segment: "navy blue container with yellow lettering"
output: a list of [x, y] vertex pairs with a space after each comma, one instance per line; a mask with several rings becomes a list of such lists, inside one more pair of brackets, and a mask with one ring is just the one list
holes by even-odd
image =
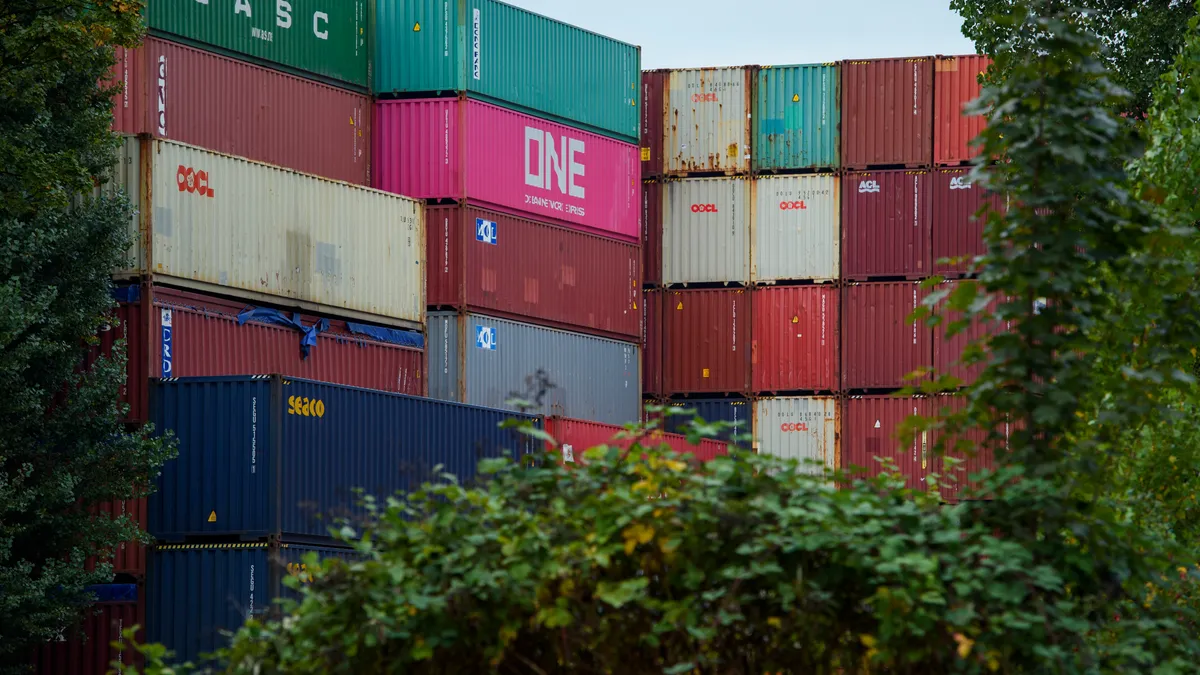
[[168, 378], [151, 383], [151, 418], [159, 432], [172, 431], [178, 440], [179, 456], [164, 466], [148, 505], [148, 532], [162, 542], [251, 540], [273, 537], [284, 542], [329, 543], [331, 529], [342, 519], [356, 520], [366, 513], [359, 504], [363, 493], [383, 497], [439, 479], [434, 467], [463, 483], [474, 479], [479, 459], [531, 453], [539, 446], [530, 438], [498, 426], [510, 417], [531, 420], [540, 427], [540, 419], [501, 410], [277, 376]]

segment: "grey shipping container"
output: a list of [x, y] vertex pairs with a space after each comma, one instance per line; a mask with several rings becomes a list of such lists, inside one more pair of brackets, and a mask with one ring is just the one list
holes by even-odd
[[637, 421], [640, 415], [640, 349], [634, 344], [479, 315], [450, 312], [429, 312], [428, 389], [431, 397], [497, 408], [516, 409], [507, 402], [515, 397], [535, 404], [529, 412], [613, 424]]
[[256, 539], [272, 535], [284, 541], [323, 543], [330, 541], [329, 528], [342, 518], [356, 519], [364, 515], [358, 490], [384, 497], [435, 479], [435, 466], [465, 482], [473, 478], [479, 459], [532, 452], [537, 444], [498, 424], [519, 414], [384, 392], [276, 376], [188, 377], [153, 382], [150, 393], [151, 418], [160, 432], [173, 431], [179, 442], [179, 457], [165, 464], [158, 480], [159, 490], [148, 499], [148, 531], [160, 541], [177, 542], [200, 536]]

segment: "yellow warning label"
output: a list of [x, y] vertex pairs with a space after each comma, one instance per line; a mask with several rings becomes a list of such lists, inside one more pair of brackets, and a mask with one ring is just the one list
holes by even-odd
[[207, 520], [208, 522], [213, 523], [217, 522], [217, 517], [216, 515], [215, 510], [210, 513], [210, 515]]
[[349, 119], [351, 127], [352, 126], [356, 125], [355, 124], [353, 117], [350, 117]]
[[702, 375], [705, 379], [710, 377], [710, 371], [707, 367], [702, 370]]
[[644, 147], [640, 149], [640, 153], [641, 161], [650, 161], [650, 148]]
[[632, 308], [635, 310], [639, 309], [635, 300], [632, 304]]
[[727, 156], [732, 158], [738, 156], [738, 145], [735, 143], [733, 143], [728, 146], [727, 151]]
[[793, 97], [792, 101], [794, 102], [798, 102], [799, 101], [799, 97], [798, 94], [794, 94]]
[[676, 308], [678, 310], [682, 310], [683, 308], [682, 302], [679, 302]]
[[798, 316], [793, 316], [792, 323], [798, 323]]
[[421, 29], [419, 22], [418, 22], [414, 24], [413, 31], [418, 33]]

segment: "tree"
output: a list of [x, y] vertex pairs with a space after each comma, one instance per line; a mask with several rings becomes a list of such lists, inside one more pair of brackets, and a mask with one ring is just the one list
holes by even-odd
[[123, 517], [113, 520], [91, 518], [89, 509], [100, 502], [146, 494], [152, 474], [165, 458], [163, 443], [149, 439], [146, 432], [127, 433], [119, 422], [118, 391], [124, 378], [123, 349], [85, 368], [86, 353], [112, 306], [110, 273], [123, 259], [128, 243], [129, 202], [122, 195], [93, 196], [94, 178], [107, 176], [116, 160], [117, 139], [111, 132], [111, 90], [100, 85], [114, 62], [113, 45], [133, 46], [142, 32], [139, 2], [67, 0], [7, 0], [0, 10], [0, 393], [0, 613], [0, 670], [22, 671], [31, 646], [50, 640], [81, 615], [90, 597], [84, 586], [111, 581], [111, 566], [104, 564], [87, 573], [83, 563], [91, 553], [109, 557], [117, 545], [140, 535], [136, 524]]

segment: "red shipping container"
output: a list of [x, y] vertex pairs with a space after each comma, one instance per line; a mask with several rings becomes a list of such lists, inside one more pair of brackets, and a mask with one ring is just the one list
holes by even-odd
[[[971, 384], [981, 375], [987, 363], [982, 363], [967, 367], [959, 364], [963, 351], [969, 343], [975, 342], [990, 334], [994, 335], [1001, 331], [1006, 332], [1011, 329], [1007, 322], [1003, 325], [993, 322], [972, 321], [966, 329], [950, 337], [946, 337], [946, 329], [950, 322], [960, 320], [962, 315], [947, 308], [948, 300], [944, 300], [937, 306], [937, 312], [943, 316], [943, 322], [934, 328], [933, 353], [934, 376], [949, 374], [962, 381], [964, 386]], [[949, 289], [952, 293], [958, 281], [948, 281], [943, 285], [943, 289]], [[989, 311], [994, 312], [998, 309], [998, 302], [994, 297], [989, 304]]]
[[[245, 303], [152, 285], [122, 289], [128, 294], [117, 310], [118, 325], [101, 335], [102, 348], [128, 333], [129, 374], [123, 399], [130, 404], [129, 422], [145, 422], [148, 410], [148, 378], [265, 374], [275, 374], [414, 395], [425, 395], [424, 349], [399, 344], [407, 339], [423, 345], [420, 335], [326, 318], [329, 326], [318, 333], [306, 359], [302, 357], [302, 333], [295, 327], [272, 324], [259, 316], [239, 325], [238, 314], [249, 306]], [[307, 329], [323, 319], [302, 314], [300, 320]]]
[[926, 480], [934, 465], [929, 432], [917, 432], [902, 438], [897, 437], [898, 428], [904, 420], [913, 415], [929, 416], [930, 402], [925, 398], [900, 398], [889, 396], [854, 396], [845, 400], [842, 418], [842, 469], [848, 469], [852, 466], [862, 467], [863, 471], [848, 472], [854, 477], [874, 477], [883, 473], [883, 465], [875, 458], [885, 458], [895, 464], [900, 475], [904, 476], [908, 488], [917, 491], [924, 491], [927, 484]]
[[758, 394], [809, 391], [832, 391], [838, 389], [837, 357], [838, 351], [837, 329], [839, 325], [839, 289], [827, 285], [757, 287], [751, 293], [753, 322], [752, 343], [752, 390]]
[[642, 71], [642, 98], [640, 136], [642, 176], [650, 178], [663, 175], [665, 169], [663, 151], [664, 124], [667, 116], [665, 98], [669, 77], [669, 70]]
[[[624, 427], [595, 422], [558, 417], [548, 417], [545, 421], [545, 431], [558, 441], [562, 460], [579, 463], [585, 450], [602, 445], [610, 445], [625, 449], [633, 443], [631, 438], [614, 439], [616, 435], [626, 431]], [[699, 446], [689, 444], [684, 435], [663, 432], [661, 429], [655, 429], [640, 441], [643, 446], [657, 446], [665, 444], [678, 453], [690, 453], [703, 462], [728, 453], [727, 443], [710, 439], [701, 439]], [[554, 447], [547, 442], [547, 451], [554, 451]]]
[[920, 369], [929, 369], [932, 358], [932, 330], [921, 321], [911, 323], [906, 319], [920, 304], [928, 293], [916, 282], [874, 282], [848, 285], [843, 288], [841, 308], [842, 318], [842, 353], [841, 357], [842, 385], [845, 390], [893, 389], [916, 384], [929, 378], [905, 379], [906, 375]]
[[986, 127], [986, 118], [981, 115], [965, 115], [963, 111], [964, 106], [979, 97], [982, 88], [977, 77], [986, 72], [992, 61], [987, 57], [978, 55], [960, 56], [938, 56], [934, 64], [935, 119], [934, 140], [934, 163], [940, 165], [956, 165], [966, 163], [980, 153], [970, 144]]
[[[971, 429], [964, 433], [947, 437], [943, 457], [931, 465], [931, 472], [937, 472], [942, 497], [945, 501], [957, 502], [965, 489], [978, 489], [978, 483], [970, 478], [984, 469], [992, 470], [996, 468], [993, 449], [989, 446], [987, 431], [982, 429]], [[939, 418], [962, 411], [967, 403], [962, 395], [940, 395], [932, 398], [929, 403], [929, 415]], [[936, 449], [937, 443], [942, 437], [942, 432], [935, 430], [931, 436], [930, 449]], [[960, 441], [970, 442], [969, 449], [959, 449]], [[952, 468], [944, 458], [958, 460]]]
[[469, 205], [454, 204], [426, 207], [427, 253], [427, 301], [430, 306], [480, 311], [497, 316], [623, 339], [641, 336], [641, 314], [638, 307], [641, 293], [639, 246], [568, 228], [556, 226]]
[[153, 37], [146, 37], [141, 48], [116, 50], [115, 80], [124, 83], [124, 91], [114, 97], [114, 130], [123, 134], [149, 134], [299, 171], [363, 185], [371, 183], [371, 97]]
[[664, 211], [663, 196], [663, 183], [656, 181], [644, 181], [642, 188], [642, 251], [643, 269], [642, 278], [645, 285], [662, 286], [663, 252], [663, 215]]
[[842, 84], [841, 129], [843, 167], [850, 169], [890, 166], [914, 167], [928, 166], [932, 160], [933, 102], [933, 63], [930, 57], [896, 58], [860, 61], [843, 61], [841, 65]]
[[667, 394], [742, 394], [749, 389], [749, 330], [747, 293], [741, 289], [724, 290], [692, 289], [667, 292], [663, 310], [663, 385]]
[[842, 190], [842, 278], [862, 280], [885, 277], [916, 278], [931, 275], [931, 176], [927, 171], [897, 170], [893, 171], [851, 172], [844, 174]]
[[121, 633], [135, 625], [142, 626], [137, 635], [138, 642], [144, 641], [145, 614], [144, 604], [140, 599], [134, 602], [106, 602], [95, 605], [80, 623], [64, 631], [60, 639], [40, 648], [34, 656], [36, 675], [104, 675], [110, 671], [111, 664], [115, 661], [125, 666], [131, 666], [140, 661], [135, 650], [127, 647], [113, 647], [112, 642], [125, 643]]
[[642, 308], [643, 312], [642, 390], [643, 396], [659, 396], [663, 394], [662, 377], [662, 308], [664, 292], [660, 290], [645, 290]]
[[[145, 559], [145, 548], [140, 542], [130, 541], [119, 545], [111, 561], [114, 574], [140, 576], [144, 575], [146, 570]], [[111, 519], [121, 516], [130, 516], [144, 531], [147, 525], [146, 516], [146, 498], [122, 500], [104, 503], [92, 510], [97, 517]], [[95, 570], [96, 558], [90, 558], [85, 563], [85, 568], [89, 571]]]
[[[986, 250], [983, 239], [983, 233], [986, 223], [986, 214], [976, 215], [986, 204], [991, 212], [1002, 213], [1006, 210], [1003, 196], [986, 191], [982, 186], [969, 182], [970, 170], [964, 168], [935, 170], [933, 174], [931, 235], [932, 239], [932, 257], [935, 273], [949, 277], [964, 276], [970, 265], [970, 259], [983, 254]], [[942, 258], [967, 258], [957, 263], [939, 263]]]

